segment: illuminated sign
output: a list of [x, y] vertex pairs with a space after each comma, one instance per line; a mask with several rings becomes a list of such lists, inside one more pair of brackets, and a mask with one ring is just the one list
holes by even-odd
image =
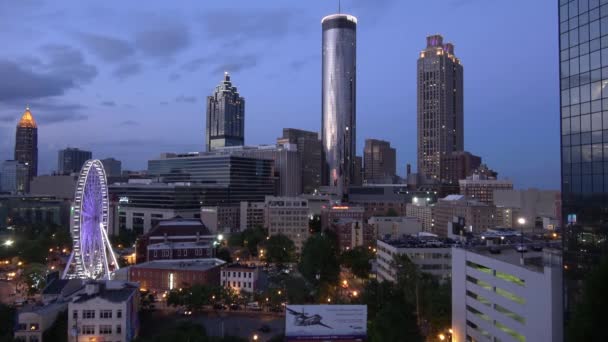
[[287, 341], [306, 340], [354, 340], [365, 339], [367, 335], [367, 305], [288, 305], [286, 309], [285, 325], [286, 323], [285, 333]]
[[119, 198], [119, 203], [129, 203], [129, 198], [125, 196]]

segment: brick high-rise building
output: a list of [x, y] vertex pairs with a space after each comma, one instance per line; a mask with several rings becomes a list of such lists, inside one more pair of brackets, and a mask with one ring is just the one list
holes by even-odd
[[427, 47], [420, 54], [417, 65], [417, 89], [418, 173], [426, 179], [433, 181], [440, 181], [442, 169], [442, 157], [456, 151], [462, 151], [464, 147], [463, 106], [463, 68], [459, 60], [454, 54], [454, 46], [450, 43], [444, 44], [442, 35], [427, 36]]
[[441, 168], [440, 178], [443, 183], [457, 185], [458, 181], [472, 175], [475, 170], [481, 165], [482, 158], [465, 151], [457, 151], [442, 156], [441, 159], [442, 170]]

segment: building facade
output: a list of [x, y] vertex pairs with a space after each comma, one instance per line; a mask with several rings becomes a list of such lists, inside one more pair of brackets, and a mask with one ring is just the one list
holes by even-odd
[[266, 223], [268, 231], [268, 235], [272, 236], [281, 234], [287, 237], [294, 242], [297, 253], [300, 253], [304, 243], [309, 238], [309, 220], [310, 212], [307, 200], [294, 197], [272, 197], [268, 196], [265, 200], [266, 214]]
[[221, 268], [221, 286], [232, 290], [237, 293], [244, 291], [250, 293], [256, 293], [259, 289], [259, 280], [260, 272], [258, 268], [259, 267], [242, 264], [229, 264], [231, 265], [226, 265]]
[[442, 35], [427, 36], [427, 47], [420, 54], [417, 64], [417, 97], [418, 173], [426, 179], [434, 181], [440, 181], [443, 168], [441, 163], [442, 157], [453, 152], [464, 150], [463, 99], [463, 68], [459, 60], [454, 54], [454, 46], [450, 43], [444, 44]]
[[29, 175], [30, 169], [23, 163], [16, 160], [7, 160], [2, 163], [2, 170], [0, 174], [0, 188], [2, 192], [17, 194], [22, 194], [27, 192], [29, 188], [28, 186], [29, 182]]
[[443, 155], [442, 154], [440, 163], [442, 166], [440, 178], [444, 183], [457, 185], [459, 180], [472, 176], [474, 171], [481, 165], [482, 158], [465, 151], [457, 151]]
[[242, 231], [247, 229], [260, 228], [266, 228], [266, 207], [265, 202], [249, 202], [243, 201], [240, 205], [240, 230]]
[[106, 158], [101, 160], [105, 170], [108, 177], [120, 177], [122, 173], [122, 162], [113, 158]]
[[30, 189], [31, 195], [43, 196], [42, 195], [52, 196], [59, 199], [73, 200], [75, 195], [76, 185], [78, 178], [78, 174], [74, 174], [72, 175], [44, 175], [35, 177], [31, 182]]
[[406, 216], [410, 217], [414, 217], [418, 219], [422, 226], [422, 230], [426, 232], [432, 232], [434, 229], [434, 213], [435, 205], [426, 203], [426, 201], [415, 201], [419, 203], [408, 203], [406, 206]]
[[291, 144], [295, 144], [300, 155], [301, 165], [302, 188], [301, 193], [311, 194], [321, 186], [321, 164], [322, 145], [317, 132], [314, 132], [291, 128], [284, 128], [282, 137], [277, 139], [277, 145]]
[[236, 88], [231, 81], [230, 76], [226, 71], [223, 82], [216, 87], [215, 91], [212, 95], [207, 97], [207, 109], [206, 132], [206, 150], [209, 151], [219, 147], [244, 145], [245, 121], [245, 99], [241, 97]]
[[19, 122], [16, 129], [16, 135], [14, 155], [14, 160], [18, 161], [27, 167], [27, 181], [24, 186], [24, 192], [29, 193], [29, 183], [38, 173], [38, 133], [36, 121], [34, 119], [29, 108], [26, 109]]
[[422, 231], [422, 222], [415, 217], [409, 217], [399, 216], [393, 217], [379, 216], [369, 217], [368, 223], [373, 226], [374, 230], [377, 234], [377, 238], [383, 238], [386, 236], [390, 236], [395, 238], [404, 235], [411, 235]]
[[348, 186], [352, 183], [356, 151], [356, 32], [357, 20], [354, 16], [343, 14], [335, 14], [322, 18], [322, 132], [321, 136], [322, 144], [322, 185], [334, 187], [339, 197], [343, 197], [347, 192]]
[[602, 57], [601, 49], [606, 47], [606, 22], [608, 14], [600, 5], [605, 6], [602, 1], [577, 1], [559, 0], [559, 26], [561, 110], [562, 214], [565, 277], [566, 311], [570, 313], [580, 298], [584, 284], [583, 280], [605, 255], [608, 250], [608, 183], [607, 179], [608, 169], [602, 166], [606, 158], [604, 152], [607, 142], [604, 138], [608, 131], [602, 122], [608, 96], [604, 86], [608, 78], [605, 70], [608, 66], [608, 60]]
[[139, 332], [139, 320], [138, 316], [139, 304], [139, 288], [136, 284], [119, 281], [100, 281], [87, 283], [83, 293], [77, 296], [68, 305], [68, 340], [78, 342], [103, 341], [122, 341], [127, 342], [136, 338]]
[[507, 179], [502, 179], [502, 180], [485, 177], [478, 175], [473, 175], [458, 181], [460, 190], [460, 194], [487, 204], [494, 204], [494, 190], [513, 190], [513, 182]]
[[396, 256], [402, 255], [406, 255], [421, 271], [434, 276], [441, 280], [445, 280], [451, 278], [451, 245], [434, 239], [427, 239], [427, 241], [414, 237], [402, 236], [402, 237], [387, 239], [378, 239], [376, 243], [377, 255], [376, 253], [377, 271], [377, 280], [384, 281], [397, 282], [398, 268], [394, 261]]
[[82, 167], [87, 160], [92, 159], [92, 152], [69, 147], [58, 151], [57, 173], [62, 174], [79, 173]]
[[160, 260], [134, 265], [129, 268], [128, 280], [139, 283], [141, 288], [158, 294], [163, 292], [181, 288], [187, 288], [196, 285], [220, 286], [220, 269], [225, 263], [223, 260], [211, 258], [213, 259], [191, 259], [169, 260]]
[[562, 286], [562, 272], [561, 253], [551, 250], [540, 252], [519, 253], [511, 246], [507, 246], [498, 254], [491, 254], [486, 247], [466, 249], [456, 247], [452, 249], [452, 319], [453, 341], [536, 341], [559, 342], [563, 341]]
[[396, 173], [396, 150], [390, 146], [390, 142], [374, 139], [366, 139], [365, 142], [363, 160], [364, 158], [364, 179], [366, 183], [392, 183]]
[[494, 218], [495, 210], [495, 206], [470, 199], [462, 195], [451, 195], [439, 200], [435, 206], [434, 211], [435, 220], [432, 232], [442, 237], [447, 237], [448, 223], [452, 222], [454, 217], [460, 217], [464, 218], [466, 227], [469, 232], [478, 233], [482, 232], [490, 228], [495, 228], [495, 222]]

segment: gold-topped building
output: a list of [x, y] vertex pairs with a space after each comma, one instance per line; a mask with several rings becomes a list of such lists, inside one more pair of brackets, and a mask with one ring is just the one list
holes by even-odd
[[38, 163], [37, 132], [37, 125], [31, 112], [29, 107], [27, 107], [20, 120], [17, 126], [16, 133], [15, 148], [14, 159], [24, 165], [27, 169], [26, 184], [23, 184], [21, 188], [25, 193], [29, 192], [29, 182], [37, 175]]

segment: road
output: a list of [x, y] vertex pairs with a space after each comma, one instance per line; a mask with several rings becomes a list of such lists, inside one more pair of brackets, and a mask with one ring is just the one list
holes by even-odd
[[[180, 316], [174, 313], [156, 311], [142, 318], [142, 325], [141, 334], [143, 337], [148, 336], [154, 336], [162, 330], [169, 328], [177, 322], [185, 320], [190, 321], [204, 325], [209, 336], [222, 336], [222, 322], [223, 325], [224, 336], [231, 335], [250, 339], [256, 333], [259, 337], [259, 341], [263, 342], [274, 336], [284, 332], [285, 318], [281, 316], [257, 313], [228, 312], [214, 312], [195, 314], [188, 317]], [[268, 333], [259, 332], [258, 329], [263, 325], [267, 325], [271, 328]]]

